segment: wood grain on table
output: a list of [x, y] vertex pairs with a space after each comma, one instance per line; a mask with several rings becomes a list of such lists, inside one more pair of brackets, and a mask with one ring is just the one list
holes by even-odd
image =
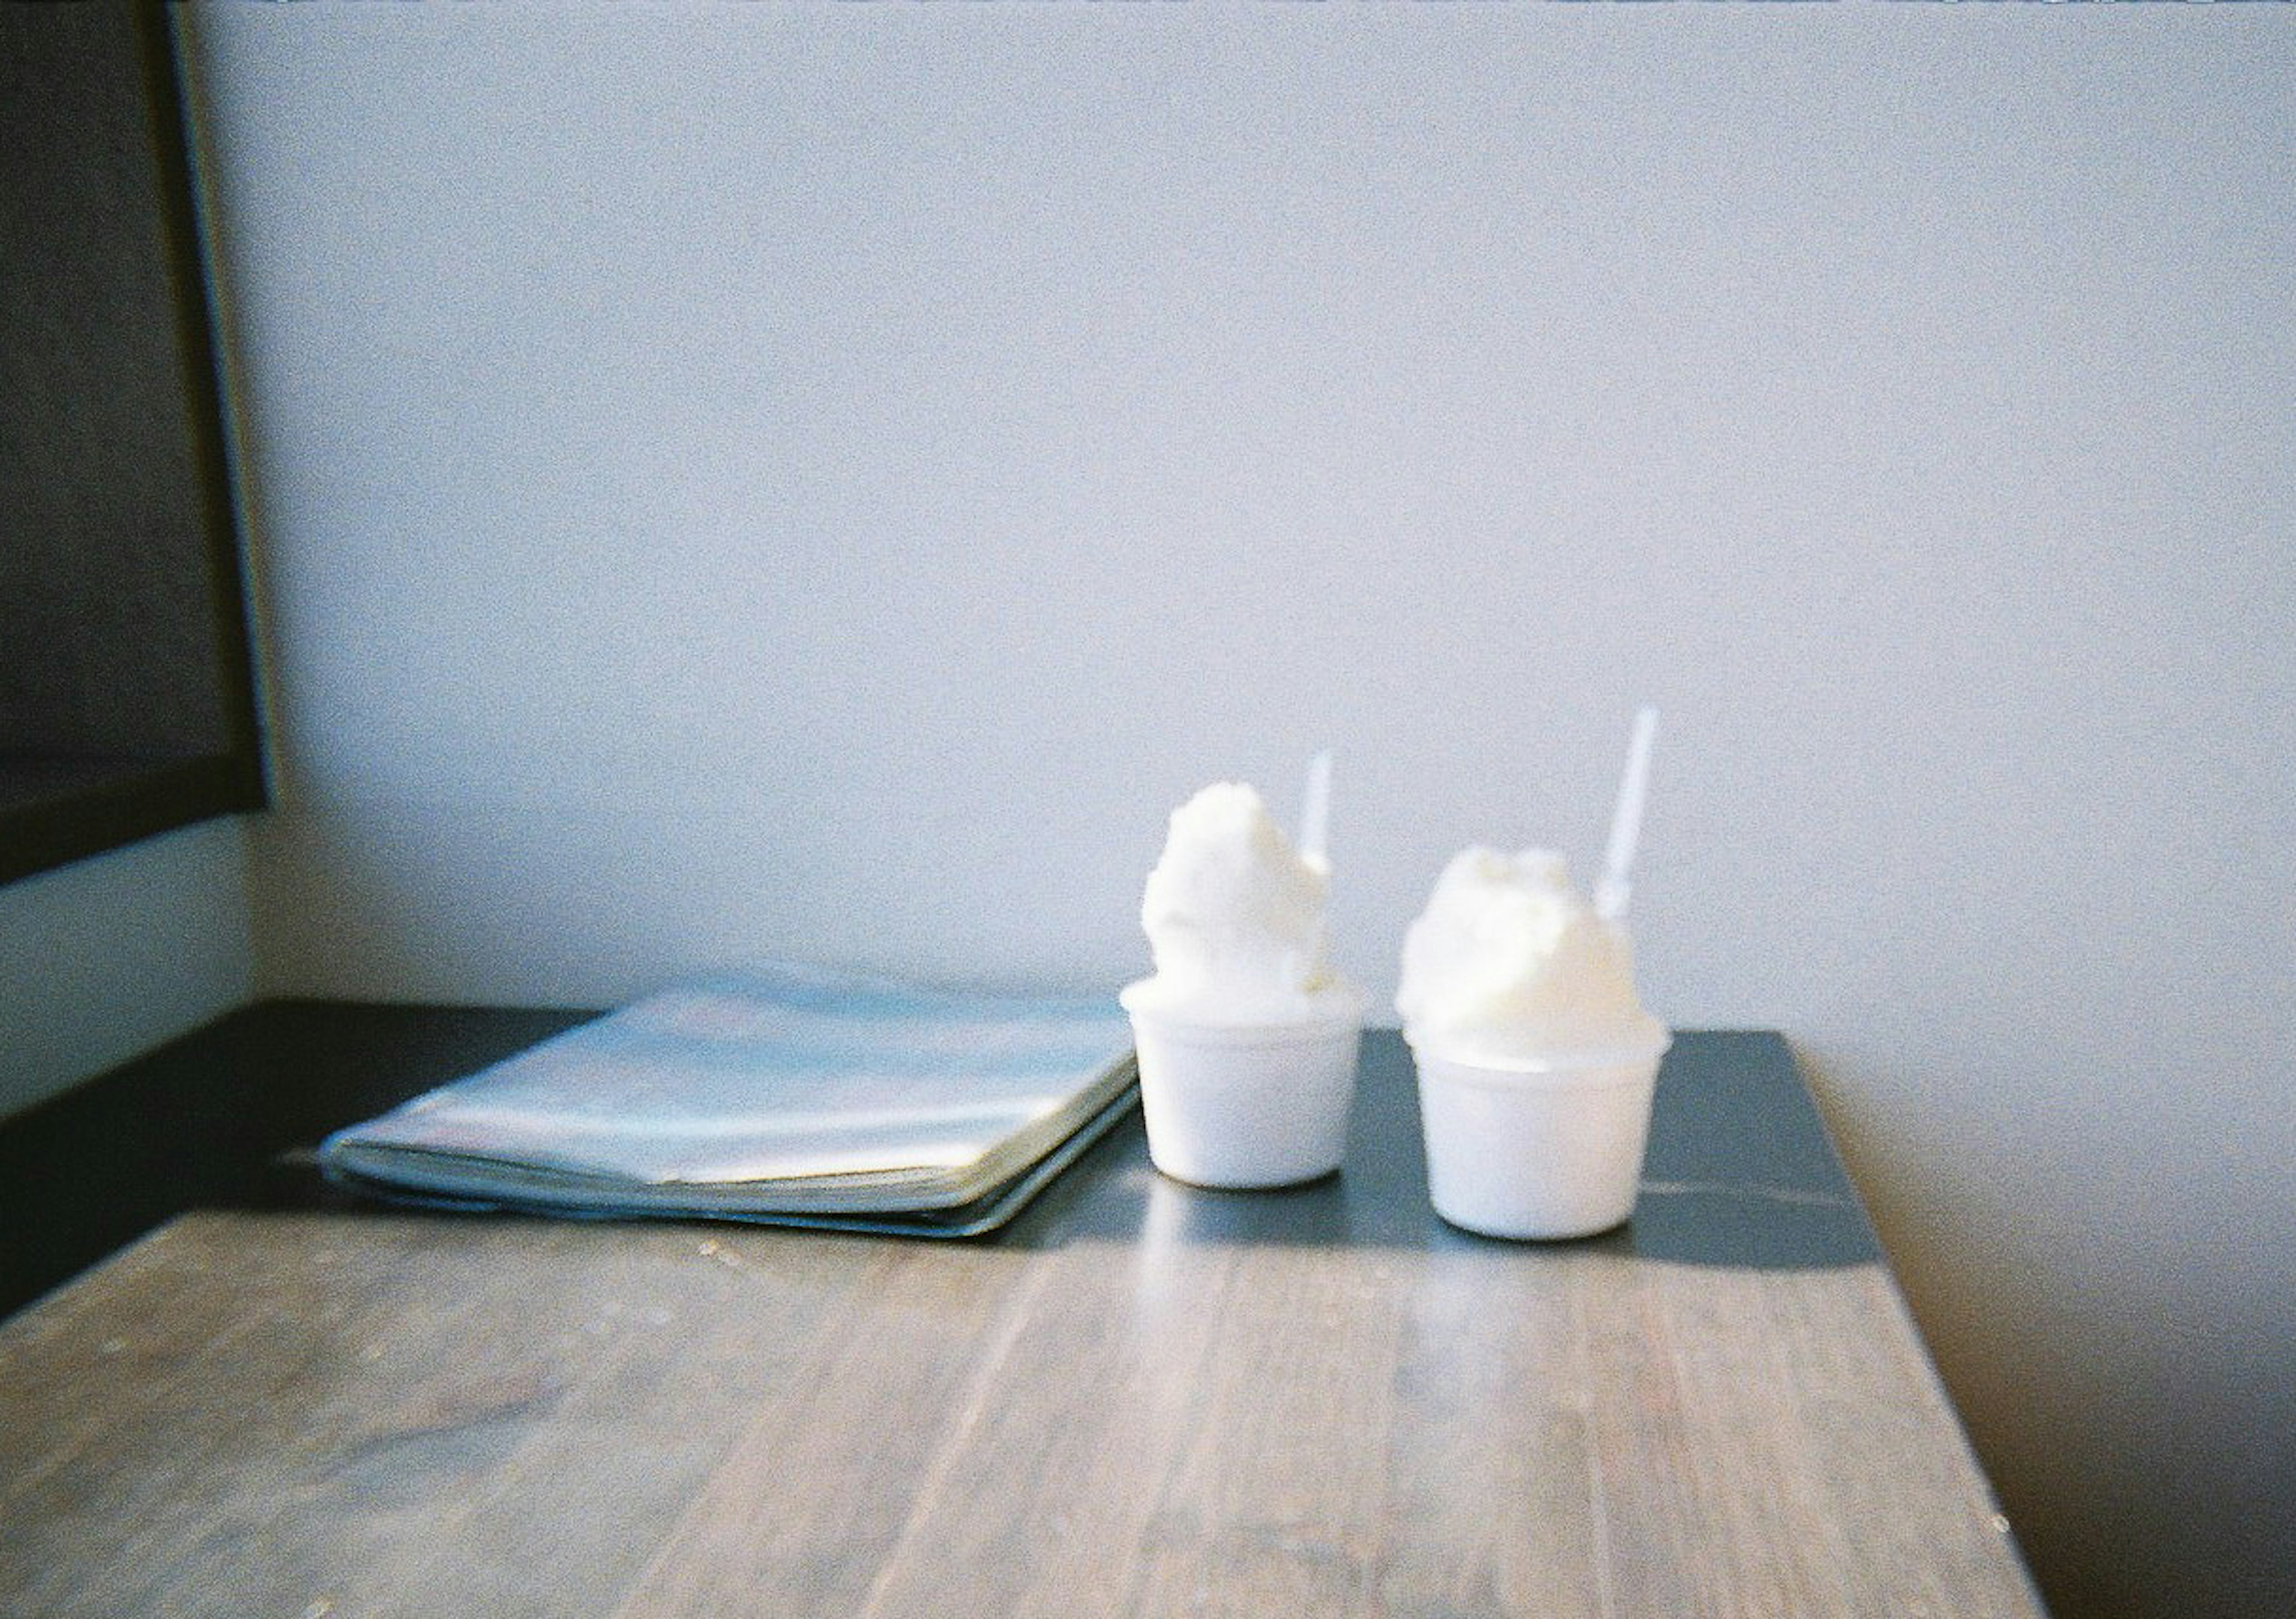
[[1572, 1245], [1505, 1245], [1449, 1231], [1426, 1208], [1407, 1060], [1393, 1035], [1371, 1035], [1348, 1165], [1336, 1182], [1277, 1193], [1206, 1193], [1155, 1176], [1134, 1122], [1092, 1152], [999, 1241], [935, 1243], [732, 1226], [555, 1223], [326, 1206], [191, 1213], [0, 1328], [0, 1612], [12, 1615], [2033, 1615], [2040, 1610], [1860, 1213], [1774, 1035], [1684, 1035], [1668, 1061], [1641, 1210], [1624, 1231]]

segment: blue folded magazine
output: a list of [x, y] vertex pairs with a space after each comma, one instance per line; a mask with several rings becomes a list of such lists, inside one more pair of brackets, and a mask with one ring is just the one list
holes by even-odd
[[1111, 1001], [959, 993], [792, 968], [667, 989], [326, 1139], [318, 1159], [332, 1180], [410, 1201], [462, 1208], [512, 1209], [598, 1217], [708, 1217], [970, 1236], [1003, 1223], [1084, 1147], [1121, 1118], [1137, 1095], [1128, 1021]]

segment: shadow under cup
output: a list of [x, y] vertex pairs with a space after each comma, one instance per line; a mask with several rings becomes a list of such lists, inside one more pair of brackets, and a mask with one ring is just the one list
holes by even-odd
[[1456, 1061], [1414, 1047], [1431, 1200], [1441, 1218], [1472, 1232], [1509, 1239], [1560, 1239], [1590, 1235], [1618, 1226], [1632, 1214], [1639, 1184], [1657, 1073], [1668, 1040], [1645, 1053], [1611, 1054], [1584, 1061], [1507, 1068]]

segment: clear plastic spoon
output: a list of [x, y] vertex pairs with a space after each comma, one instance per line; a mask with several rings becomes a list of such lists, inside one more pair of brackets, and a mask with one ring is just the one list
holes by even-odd
[[1331, 783], [1332, 755], [1328, 748], [1315, 755], [1308, 767], [1300, 824], [1298, 849], [1304, 861], [1320, 870], [1328, 870], [1326, 845]]
[[1628, 908], [1631, 892], [1630, 871], [1638, 842], [1646, 795], [1649, 756], [1658, 715], [1656, 708], [1646, 706], [1639, 709], [1635, 721], [1626, 767], [1609, 833], [1603, 872], [1595, 890], [1595, 909], [1605, 921], [1622, 922]]

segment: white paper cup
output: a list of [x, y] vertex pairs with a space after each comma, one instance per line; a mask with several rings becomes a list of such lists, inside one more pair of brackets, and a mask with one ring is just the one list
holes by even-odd
[[1351, 1007], [1334, 1018], [1283, 1026], [1225, 1026], [1191, 1023], [1152, 1011], [1131, 1009], [1150, 1153], [1156, 1168], [1174, 1179], [1205, 1187], [1242, 1189], [1281, 1186], [1319, 1178], [1339, 1168], [1343, 1153], [1360, 1046], [1361, 1008]]
[[1465, 1230], [1500, 1238], [1554, 1239], [1586, 1236], [1618, 1226], [1630, 1215], [1636, 1198], [1661, 1045], [1655, 1052], [1513, 1070], [1456, 1061], [1414, 1048], [1431, 1201], [1441, 1218]]

